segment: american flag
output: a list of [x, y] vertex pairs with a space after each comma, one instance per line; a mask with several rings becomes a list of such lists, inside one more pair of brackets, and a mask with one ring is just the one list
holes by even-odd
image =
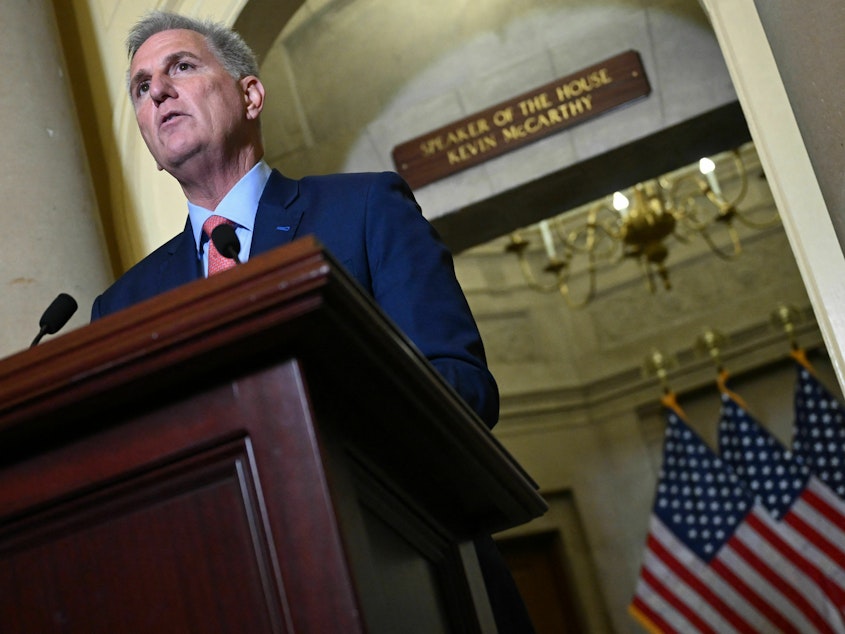
[[795, 412], [795, 420], [792, 444], [792, 451], [808, 464], [813, 472], [835, 492], [841, 499], [845, 500], [845, 414], [840, 404], [812, 373], [805, 358], [796, 357], [798, 362], [794, 404]]
[[651, 632], [716, 632], [845, 632], [841, 618], [815, 579], [790, 560], [794, 547], [778, 530], [777, 523], [743, 485], [737, 476], [672, 409], [666, 409], [667, 421], [663, 457], [640, 575], [630, 607], [633, 615]]
[[814, 476], [808, 466], [791, 454], [775, 437], [762, 427], [730, 393], [723, 393], [721, 415], [719, 426], [719, 447], [722, 458], [743, 481], [755, 497], [780, 524], [780, 529], [791, 542], [800, 545], [797, 562], [810, 572], [814, 568], [818, 576], [823, 577], [821, 586], [832, 603], [841, 611], [845, 608], [845, 504], [822, 482]]

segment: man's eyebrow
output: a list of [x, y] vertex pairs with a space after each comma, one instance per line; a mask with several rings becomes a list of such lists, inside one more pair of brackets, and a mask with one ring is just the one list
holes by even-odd
[[[181, 51], [173, 52], [165, 57], [162, 64], [163, 68], [168, 68], [180, 59], [189, 58], [193, 60], [200, 61], [201, 58], [196, 54], [187, 50], [183, 50]], [[150, 76], [150, 71], [144, 68], [141, 68], [136, 71], [132, 77], [130, 83], [130, 89], [134, 92], [134, 87], [145, 78]]]

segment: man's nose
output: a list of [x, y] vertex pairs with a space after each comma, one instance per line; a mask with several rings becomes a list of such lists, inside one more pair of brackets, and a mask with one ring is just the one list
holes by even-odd
[[152, 77], [149, 86], [150, 96], [156, 104], [159, 104], [168, 98], [171, 98], [175, 96], [173, 85], [168, 75], [164, 74], [160, 74]]

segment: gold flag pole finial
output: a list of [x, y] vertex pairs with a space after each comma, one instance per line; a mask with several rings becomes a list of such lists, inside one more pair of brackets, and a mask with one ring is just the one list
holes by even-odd
[[789, 341], [791, 350], [797, 350], [798, 346], [795, 332], [797, 323], [801, 321], [800, 311], [794, 306], [781, 303], [770, 315], [772, 326], [782, 329]]
[[695, 348], [701, 355], [709, 357], [715, 364], [718, 372], [722, 373], [724, 369], [721, 354], [722, 347], [727, 343], [727, 338], [719, 331], [711, 328], [707, 328], [696, 338]]
[[668, 382], [668, 372], [670, 368], [675, 367], [677, 361], [672, 357], [665, 354], [655, 347], [644, 360], [643, 365], [644, 373], [646, 377], [656, 377], [662, 386], [664, 394], [668, 394], [672, 391]]

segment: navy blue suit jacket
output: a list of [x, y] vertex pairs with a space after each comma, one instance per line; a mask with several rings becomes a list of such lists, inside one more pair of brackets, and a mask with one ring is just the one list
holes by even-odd
[[[480, 336], [462, 291], [455, 277], [451, 255], [422, 215], [406, 183], [394, 173], [341, 174], [292, 180], [274, 170], [259, 201], [250, 253], [256, 255], [285, 244], [298, 237], [313, 234], [342, 265], [484, 421], [491, 428], [498, 418], [498, 389], [487, 368]], [[92, 321], [203, 276], [189, 221], [183, 232], [139, 262], [93, 302]]]

